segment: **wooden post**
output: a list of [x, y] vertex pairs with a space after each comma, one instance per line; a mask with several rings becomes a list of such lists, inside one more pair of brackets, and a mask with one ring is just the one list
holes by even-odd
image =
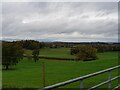
[[42, 75], [43, 83], [43, 87], [47, 86], [45, 84], [45, 64], [46, 63], [42, 62]]

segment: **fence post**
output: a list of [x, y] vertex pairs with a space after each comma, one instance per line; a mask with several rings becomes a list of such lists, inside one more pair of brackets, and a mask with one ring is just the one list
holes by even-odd
[[108, 90], [111, 90], [111, 71], [109, 69], [108, 74], [108, 82], [109, 80], [108, 85]]
[[43, 87], [47, 86], [46, 85], [45, 80], [45, 62], [42, 62], [42, 75], [43, 83]]
[[83, 90], [83, 80], [81, 78], [80, 83], [80, 90]]

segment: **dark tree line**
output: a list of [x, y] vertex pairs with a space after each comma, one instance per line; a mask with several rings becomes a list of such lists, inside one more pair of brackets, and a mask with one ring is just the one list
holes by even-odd
[[92, 45], [92, 46], [96, 48], [98, 52], [102, 52], [115, 51], [120, 51], [120, 44], [99, 44], [97, 45], [98, 44]]
[[43, 48], [45, 46], [43, 42], [41, 42], [33, 40], [22, 40], [20, 41], [14, 41], [14, 43], [16, 43], [22, 47], [26, 49], [32, 50], [37, 49]]
[[71, 55], [77, 54], [79, 51], [79, 47], [77, 46], [84, 46], [82, 45], [90, 46], [97, 49], [97, 52], [102, 52], [115, 51], [120, 51], [120, 44], [79, 44], [81, 45], [73, 46], [71, 49], [71, 53], [70, 51]]

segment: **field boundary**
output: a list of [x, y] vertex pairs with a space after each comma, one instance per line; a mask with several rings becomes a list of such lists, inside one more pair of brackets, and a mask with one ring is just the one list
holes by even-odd
[[[62, 60], [69, 61], [67, 60], [71, 61], [69, 60], [73, 61], [76, 60], [80, 60], [82, 59], [74, 58], [64, 58], [52, 57], [40, 56], [37, 58], [41, 59], [54, 60]], [[81, 60], [84, 61], [90, 61], [95, 59], [89, 59], [87, 60]], [[32, 56], [25, 56], [23, 57], [27, 57], [34, 58]]]
[[[75, 58], [62, 58], [50, 57], [43, 56], [39, 56], [39, 59], [43, 59], [54, 60], [78, 60]], [[34, 57], [30, 56], [28, 57], [32, 58]], [[23, 57], [27, 57], [29, 56], [25, 56]]]

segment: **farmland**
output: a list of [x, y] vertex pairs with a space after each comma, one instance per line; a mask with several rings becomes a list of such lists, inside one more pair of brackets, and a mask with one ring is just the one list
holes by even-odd
[[74, 1], [69, 0], [65, 1], [49, 0], [42, 2], [38, 0], [34, 2], [33, 0], [1, 0], [1, 25], [0, 55], [1, 61], [0, 70], [1, 68], [0, 77], [0, 86], [2, 90], [50, 90], [54, 88], [56, 90], [60, 88], [67, 90], [74, 90], [78, 89], [87, 90], [113, 90], [120, 89], [120, 73], [119, 75], [120, 66], [119, 62], [120, 56], [117, 55], [120, 51], [119, 26], [118, 28], [119, 22], [119, 11], [120, 3], [116, 2], [112, 2], [107, 0], [104, 2], [93, 2], [89, 1], [82, 2], [78, 0]]
[[[2, 72], [3, 78], [3, 88], [43, 88], [42, 69], [43, 62], [45, 65], [45, 80], [46, 86], [54, 84], [71, 79], [88, 74], [92, 73], [118, 65], [118, 52], [105, 52], [103, 53], [97, 53], [98, 57], [98, 59], [97, 60], [89, 61], [83, 62], [85, 61], [68, 61], [48, 60], [40, 59], [39, 61], [35, 62], [33, 60], [26, 58], [25, 58], [19, 62], [16, 66], [13, 66], [11, 67], [16, 69], [12, 70], [3, 70], [3, 74]], [[70, 49], [68, 48], [57, 48], [55, 49], [45, 48], [40, 50], [40, 56], [55, 57], [65, 57], [75, 58], [75, 56], [74, 55], [70, 55]], [[86, 80], [85, 79], [84, 85], [85, 83], [84, 87], [86, 87], [86, 88], [101, 82], [105, 80], [107, 80], [107, 74], [103, 74], [103, 75]], [[65, 86], [67, 88], [79, 88], [79, 82], [73, 84]], [[113, 76], [119, 73], [118, 72], [117, 70], [112, 73], [112, 77]], [[30, 50], [26, 50], [27, 53], [31, 53], [31, 51]], [[117, 83], [118, 82], [113, 82], [113, 84]], [[102, 87], [106, 87], [108, 86], [104, 86]], [[104, 75], [104, 79], [103, 77]]]
[[[53, 57], [61, 58], [61, 57], [65, 58], [69, 57], [70, 58], [75, 58], [75, 56], [74, 55], [70, 55], [70, 48], [44, 48], [40, 50], [40, 55], [39, 56]], [[30, 50], [25, 50], [25, 53], [30, 53], [28, 54], [32, 55], [32, 51]]]

